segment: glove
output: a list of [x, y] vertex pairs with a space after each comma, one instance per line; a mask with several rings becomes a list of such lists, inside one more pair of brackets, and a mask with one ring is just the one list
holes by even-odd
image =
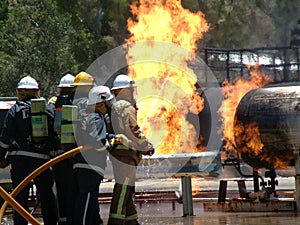
[[118, 134], [115, 136], [116, 140], [117, 140], [123, 144], [123, 145], [128, 146], [132, 146], [132, 141], [131, 141], [123, 134]]
[[148, 143], [148, 145], [145, 151], [142, 151], [142, 155], [152, 156], [155, 152], [155, 149], [151, 143]]
[[0, 168], [4, 168], [8, 166], [9, 164], [7, 160], [6, 161], [6, 157], [7, 151], [3, 149], [0, 149]]

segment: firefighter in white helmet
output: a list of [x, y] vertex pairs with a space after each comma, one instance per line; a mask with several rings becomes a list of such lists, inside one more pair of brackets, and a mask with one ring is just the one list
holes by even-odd
[[[58, 163], [53, 166], [52, 169], [56, 185], [57, 196], [58, 210], [58, 225], [73, 225], [72, 221], [73, 217], [73, 210], [72, 206], [74, 205], [74, 181], [73, 158], [69, 157]], [[52, 158], [56, 157], [64, 153], [72, 148], [67, 148], [63, 147], [60, 143], [61, 133], [61, 123], [62, 109], [63, 105], [72, 105], [75, 90], [74, 81], [75, 77], [68, 73], [61, 78], [57, 88], [58, 95], [51, 98], [48, 102], [52, 107], [55, 112], [54, 131], [57, 136], [57, 148], [53, 149], [50, 153]]]
[[142, 155], [150, 155], [154, 154], [154, 147], [142, 133], [137, 123], [137, 109], [135, 105], [134, 93], [136, 88], [133, 80], [126, 75], [120, 74], [115, 79], [111, 89], [115, 96], [116, 102], [112, 105], [111, 114], [112, 128], [117, 135], [114, 144], [110, 153], [110, 158], [112, 162], [115, 181], [108, 222], [108, 225], [138, 225], [138, 217], [135, 205], [133, 199], [135, 188], [136, 168], [141, 159]]
[[59, 83], [57, 86], [57, 88], [58, 96], [56, 96], [54, 96], [47, 102], [50, 104], [55, 104], [56, 102], [59, 95], [60, 96], [64, 96], [65, 99], [66, 97], [67, 102], [72, 104], [72, 100], [74, 96], [75, 89], [74, 82], [75, 77], [71, 74], [68, 73], [61, 78]]
[[81, 146], [88, 145], [92, 146], [91, 150], [82, 152], [74, 156], [74, 165], [76, 185], [77, 191], [75, 197], [74, 225], [83, 225], [81, 224], [92, 225], [96, 224], [99, 225], [104, 224], [99, 213], [99, 205], [98, 201], [99, 191], [99, 187], [102, 180], [107, 163], [107, 149], [111, 147], [108, 139], [114, 137], [107, 133], [107, 131], [104, 116], [107, 112], [107, 104], [112, 101], [114, 96], [111, 93], [109, 88], [105, 86], [96, 86], [90, 90], [86, 109], [81, 109], [79, 112], [79, 124], [77, 128], [76, 137], [77, 144]]
[[[13, 188], [17, 187], [22, 181], [26, 177], [39, 167], [45, 163], [50, 159], [49, 153], [53, 146], [53, 140], [54, 136], [50, 129], [48, 129], [47, 135], [40, 139], [35, 138], [35, 135], [33, 131], [34, 123], [32, 124], [33, 118], [38, 116], [33, 114], [33, 106], [34, 102], [40, 102], [46, 105], [45, 101], [40, 98], [40, 93], [39, 86], [36, 80], [30, 76], [26, 76], [19, 81], [17, 88], [18, 101], [8, 111], [4, 120], [4, 124], [0, 138], [0, 143], [1, 151], [7, 151], [7, 159], [11, 166], [11, 177]], [[53, 225], [57, 225], [57, 207], [54, 193], [52, 189], [54, 182], [52, 176], [51, 170], [48, 169], [36, 177], [34, 180], [40, 199], [44, 224]], [[28, 206], [29, 186], [26, 186], [16, 197], [16, 199], [25, 209], [29, 210]], [[41, 118], [44, 118], [50, 128], [52, 122], [53, 124], [53, 113], [48, 107], [47, 112], [41, 113]], [[14, 224], [23, 225], [27, 225], [27, 221], [18, 213], [14, 210], [13, 218]], [[47, 127], [43, 127], [42, 128], [47, 129]]]

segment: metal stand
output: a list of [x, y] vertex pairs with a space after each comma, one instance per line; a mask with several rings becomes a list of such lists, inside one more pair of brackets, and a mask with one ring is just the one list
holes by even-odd
[[[220, 180], [219, 185], [218, 199], [218, 203], [224, 203], [226, 202], [227, 188], [227, 182], [230, 180]], [[238, 185], [239, 192], [240, 198], [247, 198], [247, 191], [245, 183], [245, 180], [233, 180], [231, 181], [236, 181]]]
[[193, 210], [192, 190], [191, 177], [192, 176], [183, 176], [185, 177], [181, 177], [182, 191], [183, 210], [183, 216], [192, 216], [194, 215]]
[[299, 194], [300, 190], [300, 155], [299, 157], [300, 151], [298, 150], [294, 150], [295, 169], [296, 173], [295, 177], [295, 181], [296, 197], [296, 208], [299, 213], [300, 211], [300, 192]]

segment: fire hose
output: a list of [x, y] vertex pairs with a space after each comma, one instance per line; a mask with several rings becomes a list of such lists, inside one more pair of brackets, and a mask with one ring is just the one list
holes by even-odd
[[10, 195], [1, 187], [0, 188], [0, 194], [1, 196], [5, 201], [2, 206], [0, 210], [0, 220], [1, 222], [6, 209], [8, 203], [21, 215], [28, 221], [33, 225], [42, 225], [14, 199], [25, 186], [29, 184], [30, 181], [50, 167], [63, 160], [80, 152], [88, 150], [92, 148], [92, 146], [81, 146], [76, 148], [75, 148], [64, 153], [50, 160], [35, 170], [30, 174], [14, 189]]

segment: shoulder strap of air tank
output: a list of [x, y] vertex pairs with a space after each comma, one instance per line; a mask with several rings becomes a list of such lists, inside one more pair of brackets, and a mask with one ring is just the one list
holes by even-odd
[[24, 106], [30, 108], [31, 106], [30, 102], [18, 101], [20, 100], [16, 101], [16, 104], [20, 106]]

